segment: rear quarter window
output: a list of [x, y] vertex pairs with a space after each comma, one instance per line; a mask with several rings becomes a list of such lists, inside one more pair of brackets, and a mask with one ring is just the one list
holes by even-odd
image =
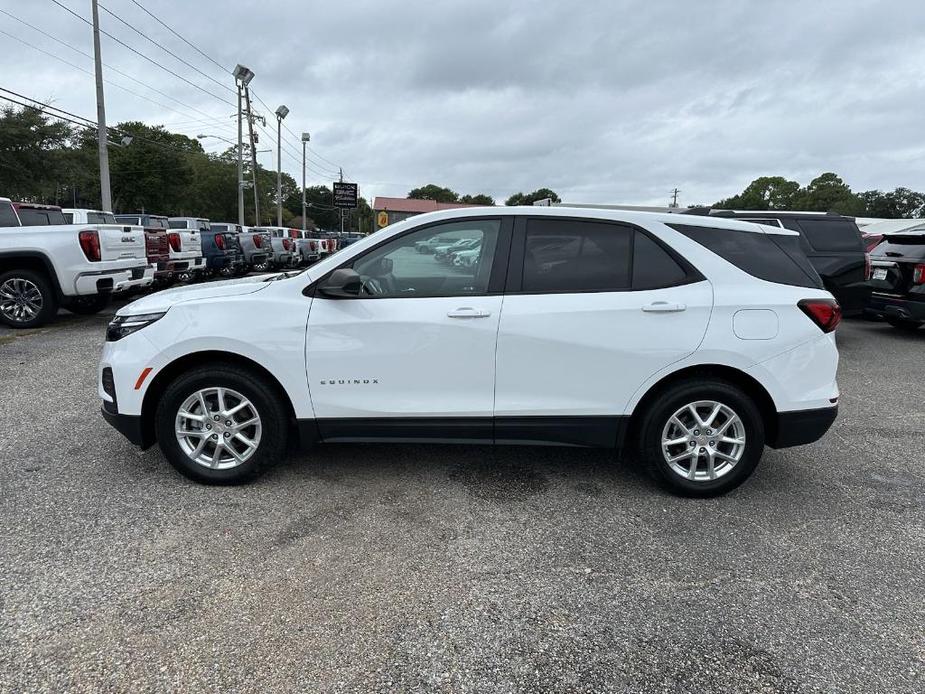
[[828, 220], [824, 219], [797, 219], [800, 229], [813, 249], [820, 251], [864, 251], [861, 235], [857, 225], [852, 221], [841, 219]]
[[799, 248], [799, 238], [794, 236], [785, 236], [740, 230], [677, 224], [669, 224], [670, 227], [693, 240], [750, 275], [771, 282], [794, 286], [822, 288], [822, 281]]

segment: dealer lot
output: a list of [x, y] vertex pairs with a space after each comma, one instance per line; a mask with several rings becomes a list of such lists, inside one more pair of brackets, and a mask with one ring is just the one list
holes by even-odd
[[577, 449], [343, 445], [297, 455], [248, 487], [216, 488], [191, 484], [172, 470], [157, 449], [139, 453], [99, 417], [95, 368], [108, 316], [63, 316], [39, 332], [0, 331], [0, 511], [2, 515], [0, 689], [17, 691], [278, 689], [296, 691], [921, 691], [925, 684], [925, 406], [920, 393], [925, 332], [904, 335], [884, 324], [850, 321], [839, 327], [841, 416], [825, 439], [812, 446], [767, 452], [752, 480], [725, 497], [695, 501], [662, 494], [630, 461], [615, 463], [608, 452]]

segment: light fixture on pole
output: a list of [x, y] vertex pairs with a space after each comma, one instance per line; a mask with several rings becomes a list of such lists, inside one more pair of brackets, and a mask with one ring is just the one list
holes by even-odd
[[310, 140], [310, 134], [307, 132], [303, 132], [301, 137], [302, 143], [302, 232], [306, 231], [307, 225], [306, 219], [307, 215], [306, 188], [306, 148], [307, 144]]
[[277, 178], [277, 226], [282, 226], [282, 208], [281, 185], [281, 125], [282, 121], [289, 113], [289, 109], [285, 105], [281, 105], [276, 109], [276, 113], [278, 123], [277, 142], [277, 161], [278, 165]]
[[238, 136], [237, 140], [238, 160], [238, 223], [243, 226], [245, 221], [244, 216], [244, 187], [243, 154], [242, 103], [242, 90], [254, 78], [254, 73], [249, 69], [239, 64], [237, 64], [232, 73], [236, 84], [238, 100], [237, 119]]

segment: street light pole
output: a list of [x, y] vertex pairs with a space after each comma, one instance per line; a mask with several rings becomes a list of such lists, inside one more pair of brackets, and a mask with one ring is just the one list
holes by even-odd
[[99, 23], [98, 4], [97, 0], [91, 0], [94, 49], [96, 96], [97, 106], [97, 122], [101, 196], [102, 211], [112, 211], [112, 202], [107, 141], [107, 131], [105, 113]]
[[302, 134], [302, 219], [302, 231], [305, 232], [307, 228], [307, 220], [306, 179], [306, 148], [307, 144], [310, 140], [310, 133], [304, 132]]
[[[238, 110], [237, 114], [238, 142], [237, 146], [238, 152], [238, 222], [242, 227], [245, 223], [244, 206], [244, 181], [243, 158], [243, 134], [242, 121], [243, 117], [242, 108], [243, 91], [253, 78], [255, 74], [247, 67], [237, 64], [232, 73], [235, 80], [237, 91], [237, 99]], [[259, 224], [259, 220], [254, 223]]]
[[277, 161], [278, 165], [277, 176], [277, 226], [282, 227], [282, 208], [281, 185], [281, 128], [282, 120], [288, 115], [289, 109], [284, 105], [277, 107], [276, 114], [278, 123], [277, 142]]

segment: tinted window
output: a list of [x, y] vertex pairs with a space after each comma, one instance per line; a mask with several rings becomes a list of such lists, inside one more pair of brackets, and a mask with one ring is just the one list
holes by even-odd
[[187, 229], [186, 222], [182, 220], [169, 220], [168, 222], [169, 228], [174, 229]]
[[779, 239], [778, 235], [747, 231], [677, 224], [669, 224], [669, 226], [702, 245], [750, 275], [771, 282], [796, 286], [822, 288], [821, 280], [804, 258], [795, 260], [803, 254], [799, 251], [798, 237], [784, 237]]
[[[363, 282], [363, 295], [385, 298], [395, 297], [461, 296], [487, 293], [492, 263], [500, 229], [500, 221], [496, 219], [475, 219], [437, 225], [404, 235], [368, 252], [353, 263], [353, 269], [360, 275]], [[439, 258], [432, 252], [426, 252], [421, 249], [442, 236], [454, 239], [471, 239], [477, 243], [464, 252]]]
[[523, 272], [523, 290], [538, 292], [573, 292], [629, 289], [631, 248], [633, 229], [606, 223], [551, 219], [532, 219], [527, 222]]
[[88, 212], [88, 224], [116, 224], [116, 220], [113, 214], [102, 212]]
[[19, 210], [19, 216], [23, 226], [67, 225], [68, 223], [61, 211], [21, 207]]
[[654, 240], [645, 234], [637, 231], [635, 235], [633, 255], [633, 275], [632, 286], [634, 290], [642, 290], [673, 286], [684, 283], [687, 278], [687, 272]]
[[168, 229], [168, 221], [166, 218], [158, 217], [153, 217], [149, 219], [148, 226], [153, 227], [164, 229]]
[[11, 204], [3, 202], [5, 203], [0, 203], [0, 227], [8, 227], [19, 226], [19, 222]]
[[906, 236], [886, 236], [883, 242], [876, 247], [871, 253], [871, 257], [888, 258], [904, 258], [918, 260], [925, 259], [925, 234], [910, 235]]
[[225, 224], [217, 224], [211, 224], [211, 230], [221, 232], [225, 232], [229, 230], [229, 225]]
[[[117, 223], [129, 224], [132, 225], [137, 225], [141, 224], [141, 218], [137, 216], [119, 215], [115, 217]], [[155, 226], [153, 223], [148, 226]]]
[[799, 219], [799, 225], [810, 244], [816, 251], [864, 251], [859, 230], [853, 221], [842, 219]]
[[72, 224], [74, 223], [73, 218], [73, 213], [63, 213], [65, 219], [68, 224]]

